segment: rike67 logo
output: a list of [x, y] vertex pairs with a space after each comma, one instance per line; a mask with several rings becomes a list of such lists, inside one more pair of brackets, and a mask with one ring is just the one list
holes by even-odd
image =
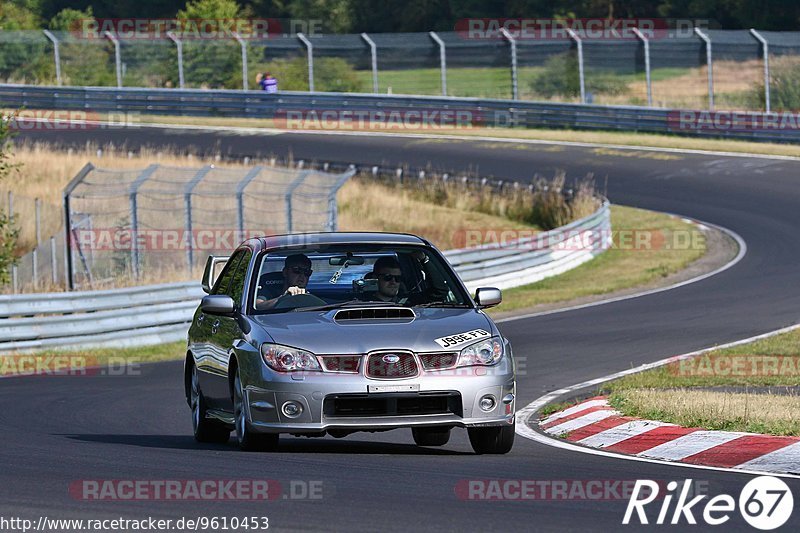
[[655, 523], [659, 525], [668, 524], [676, 525], [683, 523], [694, 525], [698, 524], [696, 513], [708, 525], [722, 525], [729, 521], [732, 514], [737, 510], [748, 524], [759, 530], [773, 530], [785, 524], [791, 516], [794, 505], [793, 495], [788, 485], [779, 478], [768, 476], [760, 476], [747, 483], [739, 495], [737, 503], [733, 496], [725, 494], [716, 496], [701, 504], [708, 495], [699, 495], [692, 497], [692, 480], [686, 479], [679, 490], [679, 482], [673, 481], [667, 484], [665, 494], [659, 494], [663, 485], [651, 480], [637, 480], [622, 522], [625, 526], [632, 523], [649, 524], [652, 519], [652, 512], [649, 519], [645, 507], [657, 500], [661, 503]]

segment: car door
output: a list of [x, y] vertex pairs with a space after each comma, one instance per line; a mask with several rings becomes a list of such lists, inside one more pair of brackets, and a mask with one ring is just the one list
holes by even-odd
[[[211, 328], [210, 346], [214, 354], [215, 370], [210, 376], [210, 386], [204, 390], [210, 404], [217, 408], [227, 409], [231, 407], [230, 391], [228, 381], [228, 371], [229, 361], [235, 342], [242, 337], [238, 316], [214, 316]], [[252, 255], [251, 249], [243, 249], [237, 262], [231, 270], [229, 281], [219, 294], [225, 294], [231, 297], [236, 304], [237, 314], [241, 309], [243, 298], [244, 285]]]

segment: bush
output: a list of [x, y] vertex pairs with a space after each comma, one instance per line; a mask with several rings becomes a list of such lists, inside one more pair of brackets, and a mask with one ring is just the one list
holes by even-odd
[[[571, 97], [580, 97], [580, 82], [577, 53], [571, 51], [566, 53], [550, 57], [545, 63], [542, 72], [535, 76], [529, 86], [531, 91], [546, 98], [552, 98], [556, 96]], [[585, 74], [585, 86], [587, 92], [598, 94], [623, 95], [627, 93], [629, 89], [625, 80], [611, 75], [588, 71]]]
[[[772, 61], [770, 65], [770, 90], [771, 110], [778, 111], [800, 110], [800, 61], [786, 57]], [[765, 109], [765, 90], [763, 80], [749, 93], [749, 104], [754, 108]]]
[[[365, 84], [358, 76], [354, 68], [343, 58], [314, 57], [314, 66], [315, 91], [330, 92], [365, 92]], [[296, 91], [308, 91], [308, 68], [306, 56], [299, 56], [293, 58], [272, 60], [264, 69], [272, 74], [279, 82], [279, 90]]]
[[[14, 218], [12, 213], [7, 214], [0, 208], [0, 284], [5, 284], [9, 282], [10, 278], [9, 274], [11, 267], [16, 261], [14, 252], [19, 231], [14, 225]], [[11, 134], [10, 127], [12, 117], [3, 117], [0, 121], [0, 180], [9, 176], [18, 166], [10, 161], [9, 147]]]

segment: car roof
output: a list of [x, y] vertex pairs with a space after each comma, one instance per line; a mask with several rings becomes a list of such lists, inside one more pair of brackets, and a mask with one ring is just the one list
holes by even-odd
[[428, 241], [413, 234], [373, 232], [321, 232], [319, 233], [301, 233], [260, 237], [256, 239], [262, 249], [270, 249], [299, 246], [338, 244], [369, 243], [376, 244], [406, 244], [429, 245]]

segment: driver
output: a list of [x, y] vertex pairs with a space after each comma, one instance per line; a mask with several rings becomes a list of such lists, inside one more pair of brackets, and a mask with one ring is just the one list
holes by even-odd
[[311, 274], [313, 273], [311, 260], [304, 254], [294, 254], [287, 256], [282, 272], [283, 280], [282, 286], [281, 284], [266, 285], [262, 283], [256, 298], [256, 309], [263, 310], [273, 308], [281, 297], [288, 295], [306, 294], [306, 287]]

